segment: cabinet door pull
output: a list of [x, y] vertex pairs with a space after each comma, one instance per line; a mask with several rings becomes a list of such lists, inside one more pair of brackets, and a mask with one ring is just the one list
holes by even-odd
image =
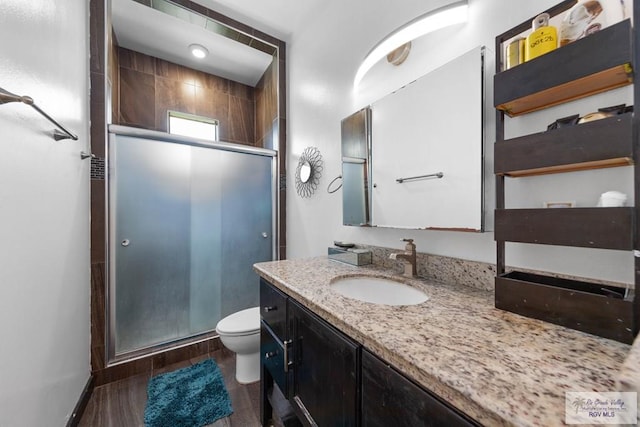
[[284, 357], [283, 355], [284, 363], [284, 372], [289, 372], [289, 366], [293, 363], [289, 361], [288, 352], [288, 347], [292, 342], [292, 340], [286, 340], [283, 342], [284, 352]]
[[267, 359], [268, 359], [276, 355], [277, 353], [272, 351], [270, 352], [265, 353], [264, 358]]
[[263, 308], [264, 312], [276, 311], [277, 310], [277, 306], [266, 306]]

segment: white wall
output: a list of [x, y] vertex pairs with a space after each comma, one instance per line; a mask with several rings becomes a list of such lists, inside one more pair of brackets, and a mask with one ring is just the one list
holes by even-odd
[[15, 93], [32, 96], [37, 105], [80, 137], [78, 141], [54, 141], [51, 136], [53, 125], [26, 105], [16, 103], [0, 105], [0, 426], [64, 426], [90, 376], [89, 160], [80, 161], [80, 151], [88, 150], [88, 2], [81, 0], [2, 0], [0, 8], [0, 86]]
[[[493, 175], [493, 144], [495, 140], [495, 114], [493, 108], [493, 87], [495, 36], [556, 4], [558, 0], [528, 1], [470, 0], [470, 18], [467, 24], [442, 30], [415, 41], [409, 59], [400, 68], [381, 63], [372, 69], [355, 92], [352, 83], [357, 67], [368, 51], [387, 34], [416, 16], [449, 2], [440, 0], [395, 2], [391, 8], [385, 0], [353, 0], [348, 2], [328, 1], [323, 9], [291, 36], [288, 53], [289, 98], [288, 111], [288, 182], [287, 213], [288, 258], [323, 255], [335, 239], [399, 248], [403, 248], [402, 237], [414, 237], [419, 251], [493, 263], [496, 259], [493, 226], [493, 211], [495, 204], [495, 181]], [[362, 107], [478, 45], [487, 46], [485, 125], [485, 216], [487, 233], [476, 233], [348, 227], [342, 226], [341, 192], [330, 195], [325, 191], [329, 181], [341, 173], [340, 146], [340, 120]], [[507, 207], [541, 207], [543, 201], [574, 200], [581, 206], [594, 206], [600, 193], [616, 188], [632, 196], [631, 168], [617, 168], [514, 180], [507, 179]], [[625, 282], [633, 282], [632, 254], [626, 252], [516, 244], [507, 244], [507, 263], [511, 265]], [[542, 131], [555, 119], [577, 113], [584, 114], [605, 106], [631, 102], [631, 91], [626, 88], [511, 120], [507, 124], [507, 137]], [[318, 191], [309, 200], [295, 194], [294, 173], [299, 156], [306, 146], [317, 146], [324, 157], [325, 166]]]

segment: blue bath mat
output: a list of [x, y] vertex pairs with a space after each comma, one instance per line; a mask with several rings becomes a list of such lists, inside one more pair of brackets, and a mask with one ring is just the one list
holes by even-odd
[[210, 424], [219, 419], [228, 416], [233, 412], [229, 395], [225, 387], [220, 369], [212, 359], [208, 359], [192, 366], [156, 376], [150, 379], [147, 389], [148, 400], [145, 410], [144, 419], [146, 427], [199, 427]]

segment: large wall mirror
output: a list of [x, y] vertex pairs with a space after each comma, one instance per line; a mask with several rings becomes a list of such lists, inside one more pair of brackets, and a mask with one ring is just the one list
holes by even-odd
[[[343, 216], [345, 225], [363, 225], [415, 229], [441, 229], [467, 231], [483, 231], [483, 143], [484, 48], [477, 47], [379, 100], [343, 121], [343, 177], [345, 190], [343, 194]], [[357, 167], [358, 174], [346, 172], [354, 169], [353, 156], [345, 155], [349, 150], [353, 151], [354, 138], [344, 137], [358, 132], [345, 132], [345, 121], [351, 122], [363, 113], [366, 120], [362, 120], [360, 149], [368, 148], [364, 164]], [[345, 192], [350, 188], [362, 189], [352, 197]], [[363, 215], [369, 208], [371, 215]], [[354, 217], [362, 219], [359, 224]]]

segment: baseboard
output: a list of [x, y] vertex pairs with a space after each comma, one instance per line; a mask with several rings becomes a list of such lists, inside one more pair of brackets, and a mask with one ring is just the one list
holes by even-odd
[[91, 375], [88, 380], [70, 417], [65, 427], [76, 427], [78, 426], [93, 391], [94, 387], [95, 379], [93, 375]]

